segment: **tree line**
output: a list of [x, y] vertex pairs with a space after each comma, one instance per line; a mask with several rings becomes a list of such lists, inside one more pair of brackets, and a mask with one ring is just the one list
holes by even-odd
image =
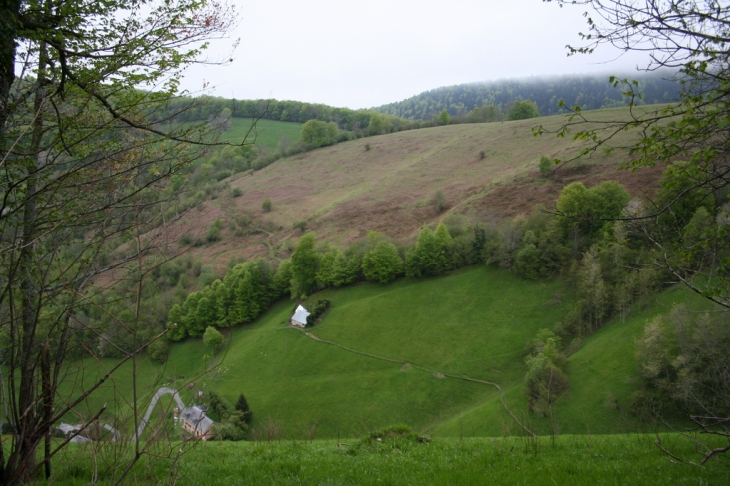
[[[545, 116], [568, 112], [566, 108], [559, 106], [562, 99], [566, 107], [580, 106], [584, 111], [626, 105], [630, 100], [609, 81], [609, 75], [566, 75], [548, 78], [527, 78], [463, 84], [433, 89], [407, 99], [373, 108], [378, 112], [410, 120], [431, 120], [445, 109], [453, 118], [465, 118], [476, 108], [491, 106], [497, 119], [505, 119], [513, 104], [518, 101], [531, 100], [536, 103], [540, 113]], [[634, 104], [648, 104], [677, 102], [682, 85], [672, 78], [674, 71], [660, 71], [651, 73], [632, 73], [629, 77], [639, 81], [637, 93], [642, 97], [633, 99]]]

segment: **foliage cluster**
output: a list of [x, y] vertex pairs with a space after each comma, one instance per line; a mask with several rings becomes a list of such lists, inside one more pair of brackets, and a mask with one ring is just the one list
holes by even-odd
[[201, 336], [209, 326], [216, 328], [224, 328], [252, 321], [268, 308], [273, 301], [288, 292], [291, 278], [291, 266], [288, 261], [275, 268], [263, 259], [237, 264], [228, 271], [224, 279], [217, 279], [209, 285], [205, 286], [201, 291], [189, 293], [182, 304], [174, 304], [169, 311], [168, 325], [170, 329], [167, 338], [177, 341], [189, 336]]
[[535, 118], [540, 116], [539, 110], [536, 104], [528, 99], [521, 101], [516, 101], [507, 109], [507, 120], [519, 120]]
[[242, 410], [239, 406], [242, 397], [247, 409], [248, 404], [241, 393], [235, 409], [225, 397], [214, 391], [208, 391], [209, 410], [213, 412], [217, 420], [213, 427], [213, 436], [215, 440], [238, 441], [245, 439], [247, 436], [252, 415], [250, 410]]
[[525, 380], [529, 399], [530, 409], [545, 416], [552, 413], [552, 405], [568, 391], [569, 381], [564, 369], [565, 357], [561, 350], [562, 346], [561, 338], [548, 329], [541, 329], [536, 336], [528, 345], [528, 355], [526, 362], [528, 369]]
[[406, 425], [394, 425], [377, 430], [370, 433], [365, 438], [361, 439], [347, 450], [347, 454], [355, 456], [361, 454], [371, 453], [382, 454], [390, 454], [407, 452], [413, 447], [422, 444], [430, 442], [423, 437], [418, 435]]
[[339, 131], [336, 123], [332, 122], [327, 123], [319, 120], [310, 120], [303, 124], [301, 135], [301, 141], [307, 148], [316, 148], [334, 144], [338, 141], [338, 135]]
[[730, 367], [730, 333], [729, 318], [725, 313], [691, 312], [682, 307], [674, 307], [668, 315], [659, 316], [648, 322], [641, 338], [637, 343], [637, 356], [643, 381], [642, 390], [636, 393], [634, 408], [649, 418], [676, 416], [680, 413], [696, 417], [701, 424], [714, 425], [716, 418], [730, 416]]
[[308, 327], [313, 326], [317, 321], [331, 306], [331, 302], [326, 299], [321, 299], [316, 302], [315, 306], [311, 310], [311, 314], [307, 317], [307, 321], [306, 323]]
[[406, 275], [410, 277], [428, 277], [442, 274], [448, 270], [454, 268], [453, 239], [444, 223], [440, 223], [434, 233], [429, 227], [422, 228], [418, 236], [417, 243], [406, 251]]

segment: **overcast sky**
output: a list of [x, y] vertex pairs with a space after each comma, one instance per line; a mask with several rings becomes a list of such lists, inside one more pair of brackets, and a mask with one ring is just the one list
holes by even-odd
[[240, 22], [230, 41], [213, 43], [209, 55], [225, 54], [233, 39], [241, 39], [232, 64], [222, 67], [197, 67], [188, 71], [182, 87], [197, 93], [206, 81], [213, 87], [212, 95], [242, 99], [274, 98], [320, 103], [341, 107], [366, 108], [402, 100], [427, 90], [449, 85], [497, 79], [562, 74], [603, 73], [610, 74], [631, 71], [642, 59], [636, 56], [623, 56], [606, 48], [592, 55], [567, 57], [565, 45], [580, 43], [578, 32], [587, 30], [582, 6], [559, 8], [556, 4], [533, 0], [373, 0], [359, 2], [336, 0], [267, 0], [255, 2], [231, 1], [237, 5]]

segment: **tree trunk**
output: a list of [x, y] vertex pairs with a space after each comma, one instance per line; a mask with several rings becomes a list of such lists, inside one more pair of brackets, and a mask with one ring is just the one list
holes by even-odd
[[8, 470], [16, 469], [7, 480], [18, 480], [29, 483], [36, 468], [36, 449], [45, 434], [39, 427], [37, 408], [42, 404], [38, 403], [36, 376], [39, 354], [36, 344], [36, 334], [40, 310], [43, 304], [42, 285], [36, 286], [36, 279], [43, 279], [36, 273], [37, 265], [35, 254], [38, 221], [36, 185], [44, 126], [43, 107], [46, 80], [44, 71], [47, 60], [47, 46], [41, 42], [39, 57], [39, 63], [37, 83], [34, 95], [34, 115], [31, 148], [33, 156], [28, 158], [21, 244], [19, 257], [21, 306], [20, 325], [22, 330], [20, 354], [20, 387], [18, 397], [18, 432], [16, 436], [16, 457], [11, 459]]
[[[14, 71], [16, 50], [15, 45], [15, 40], [17, 36], [18, 16], [20, 9], [20, 0], [3, 0], [0, 4], [0, 154], [5, 155], [4, 138], [2, 135], [5, 131], [5, 124], [7, 120], [9, 112], [9, 101], [10, 89], [14, 80], [15, 75]], [[2, 451], [0, 451], [0, 482], [2, 479]]]

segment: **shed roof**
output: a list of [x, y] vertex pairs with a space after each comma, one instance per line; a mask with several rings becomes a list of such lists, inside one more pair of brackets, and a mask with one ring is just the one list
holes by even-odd
[[299, 305], [296, 310], [292, 318], [292, 320], [305, 324], [307, 323], [307, 317], [311, 314], [301, 305]]

